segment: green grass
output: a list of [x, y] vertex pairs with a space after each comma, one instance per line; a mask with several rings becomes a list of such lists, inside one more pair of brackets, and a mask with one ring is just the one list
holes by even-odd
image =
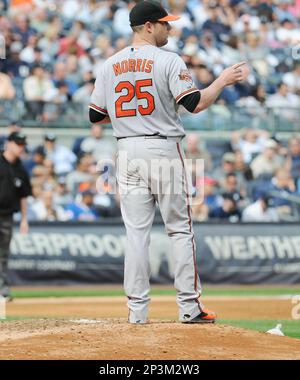
[[35, 319], [37, 318], [27, 317], [13, 316], [9, 316], [4, 319], [0, 319], [0, 323], [3, 323], [11, 321], [15, 321], [30, 320]]
[[278, 323], [282, 324], [282, 332], [287, 336], [300, 339], [300, 321], [288, 320], [224, 320], [220, 319], [219, 323], [247, 329], [256, 330], [256, 331], [265, 332], [270, 329], [275, 327]]
[[[85, 288], [81, 289], [67, 288], [62, 287], [61, 289], [33, 289], [27, 290], [25, 289], [13, 291], [13, 297], [18, 298], [30, 298], [53, 297], [74, 297], [97, 296], [124, 296], [124, 292], [121, 287], [109, 290], [107, 289], [91, 289]], [[268, 287], [235, 288], [226, 287], [222, 288], [204, 287], [203, 296], [272, 296], [295, 295], [300, 294], [300, 288], [292, 288], [284, 287], [280, 288], [276, 287]], [[171, 295], [175, 297], [176, 293], [174, 289], [162, 289], [156, 288], [152, 290], [151, 295]]]

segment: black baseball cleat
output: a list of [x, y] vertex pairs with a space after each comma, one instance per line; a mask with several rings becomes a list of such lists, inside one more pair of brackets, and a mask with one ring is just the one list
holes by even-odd
[[203, 309], [200, 314], [199, 314], [195, 317], [192, 319], [191, 320], [189, 315], [184, 315], [185, 320], [182, 321], [182, 323], [190, 324], [195, 323], [215, 323], [217, 316], [215, 312], [209, 310]]

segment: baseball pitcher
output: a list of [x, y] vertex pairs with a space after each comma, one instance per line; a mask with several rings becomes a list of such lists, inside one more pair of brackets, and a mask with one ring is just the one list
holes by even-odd
[[[197, 89], [183, 60], [177, 54], [160, 49], [168, 43], [168, 37], [171, 27], [169, 23], [180, 18], [170, 14], [156, 1], [141, 1], [135, 5], [130, 14], [130, 24], [134, 32], [132, 44], [108, 59], [98, 72], [90, 106], [90, 122], [111, 123], [118, 142], [118, 150], [117, 177], [120, 190], [121, 210], [127, 233], [127, 244], [125, 258], [124, 288], [128, 298], [129, 322], [135, 324], [147, 323], [150, 285], [149, 280], [150, 274], [149, 255], [150, 233], [154, 217], [156, 204], [159, 206], [166, 230], [172, 242], [174, 263], [175, 285], [179, 310], [179, 321], [186, 323], [215, 323], [216, 314], [206, 309], [200, 301], [201, 287], [196, 264], [196, 249], [192, 223], [190, 203], [190, 179], [185, 167], [185, 157], [181, 144], [185, 134], [178, 112], [180, 105], [193, 114], [210, 107], [225, 87], [243, 80], [245, 76], [244, 61], [224, 70], [218, 78], [208, 87], [201, 91]], [[165, 166], [159, 164], [177, 161], [176, 170], [169, 170], [166, 176]], [[153, 163], [158, 164], [162, 170], [158, 170]]]

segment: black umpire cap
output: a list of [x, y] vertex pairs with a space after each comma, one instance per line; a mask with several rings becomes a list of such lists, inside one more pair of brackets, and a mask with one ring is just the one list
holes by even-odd
[[162, 22], [177, 21], [181, 17], [169, 14], [159, 2], [147, 0], [148, 1], [142, 1], [137, 3], [132, 9], [129, 16], [131, 26], [138, 26], [143, 25], [147, 22], [158, 22], [158, 21]]
[[22, 133], [18, 132], [14, 132], [10, 134], [7, 139], [8, 141], [12, 141], [16, 143], [17, 144], [22, 145], [26, 145], [26, 136]]

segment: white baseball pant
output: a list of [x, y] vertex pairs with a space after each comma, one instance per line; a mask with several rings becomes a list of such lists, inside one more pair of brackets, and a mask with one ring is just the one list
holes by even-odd
[[[150, 283], [149, 284], [150, 272], [149, 255], [150, 233], [155, 213], [156, 202], [158, 203], [165, 226], [166, 231], [171, 239], [174, 262], [174, 285], [177, 291], [177, 303], [179, 307], [179, 320], [191, 319], [198, 315], [201, 310], [201, 304], [199, 300], [201, 292], [201, 287], [196, 264], [196, 249], [192, 223], [188, 189], [190, 185], [190, 178], [185, 169], [184, 162], [185, 156], [180, 142], [182, 137], [163, 139], [142, 136], [118, 139], [117, 178], [119, 183], [121, 210], [127, 233], [127, 242], [125, 256], [124, 290], [128, 298], [129, 318], [129, 323], [146, 323], [148, 314]], [[170, 172], [168, 163], [174, 163], [175, 169]]]

